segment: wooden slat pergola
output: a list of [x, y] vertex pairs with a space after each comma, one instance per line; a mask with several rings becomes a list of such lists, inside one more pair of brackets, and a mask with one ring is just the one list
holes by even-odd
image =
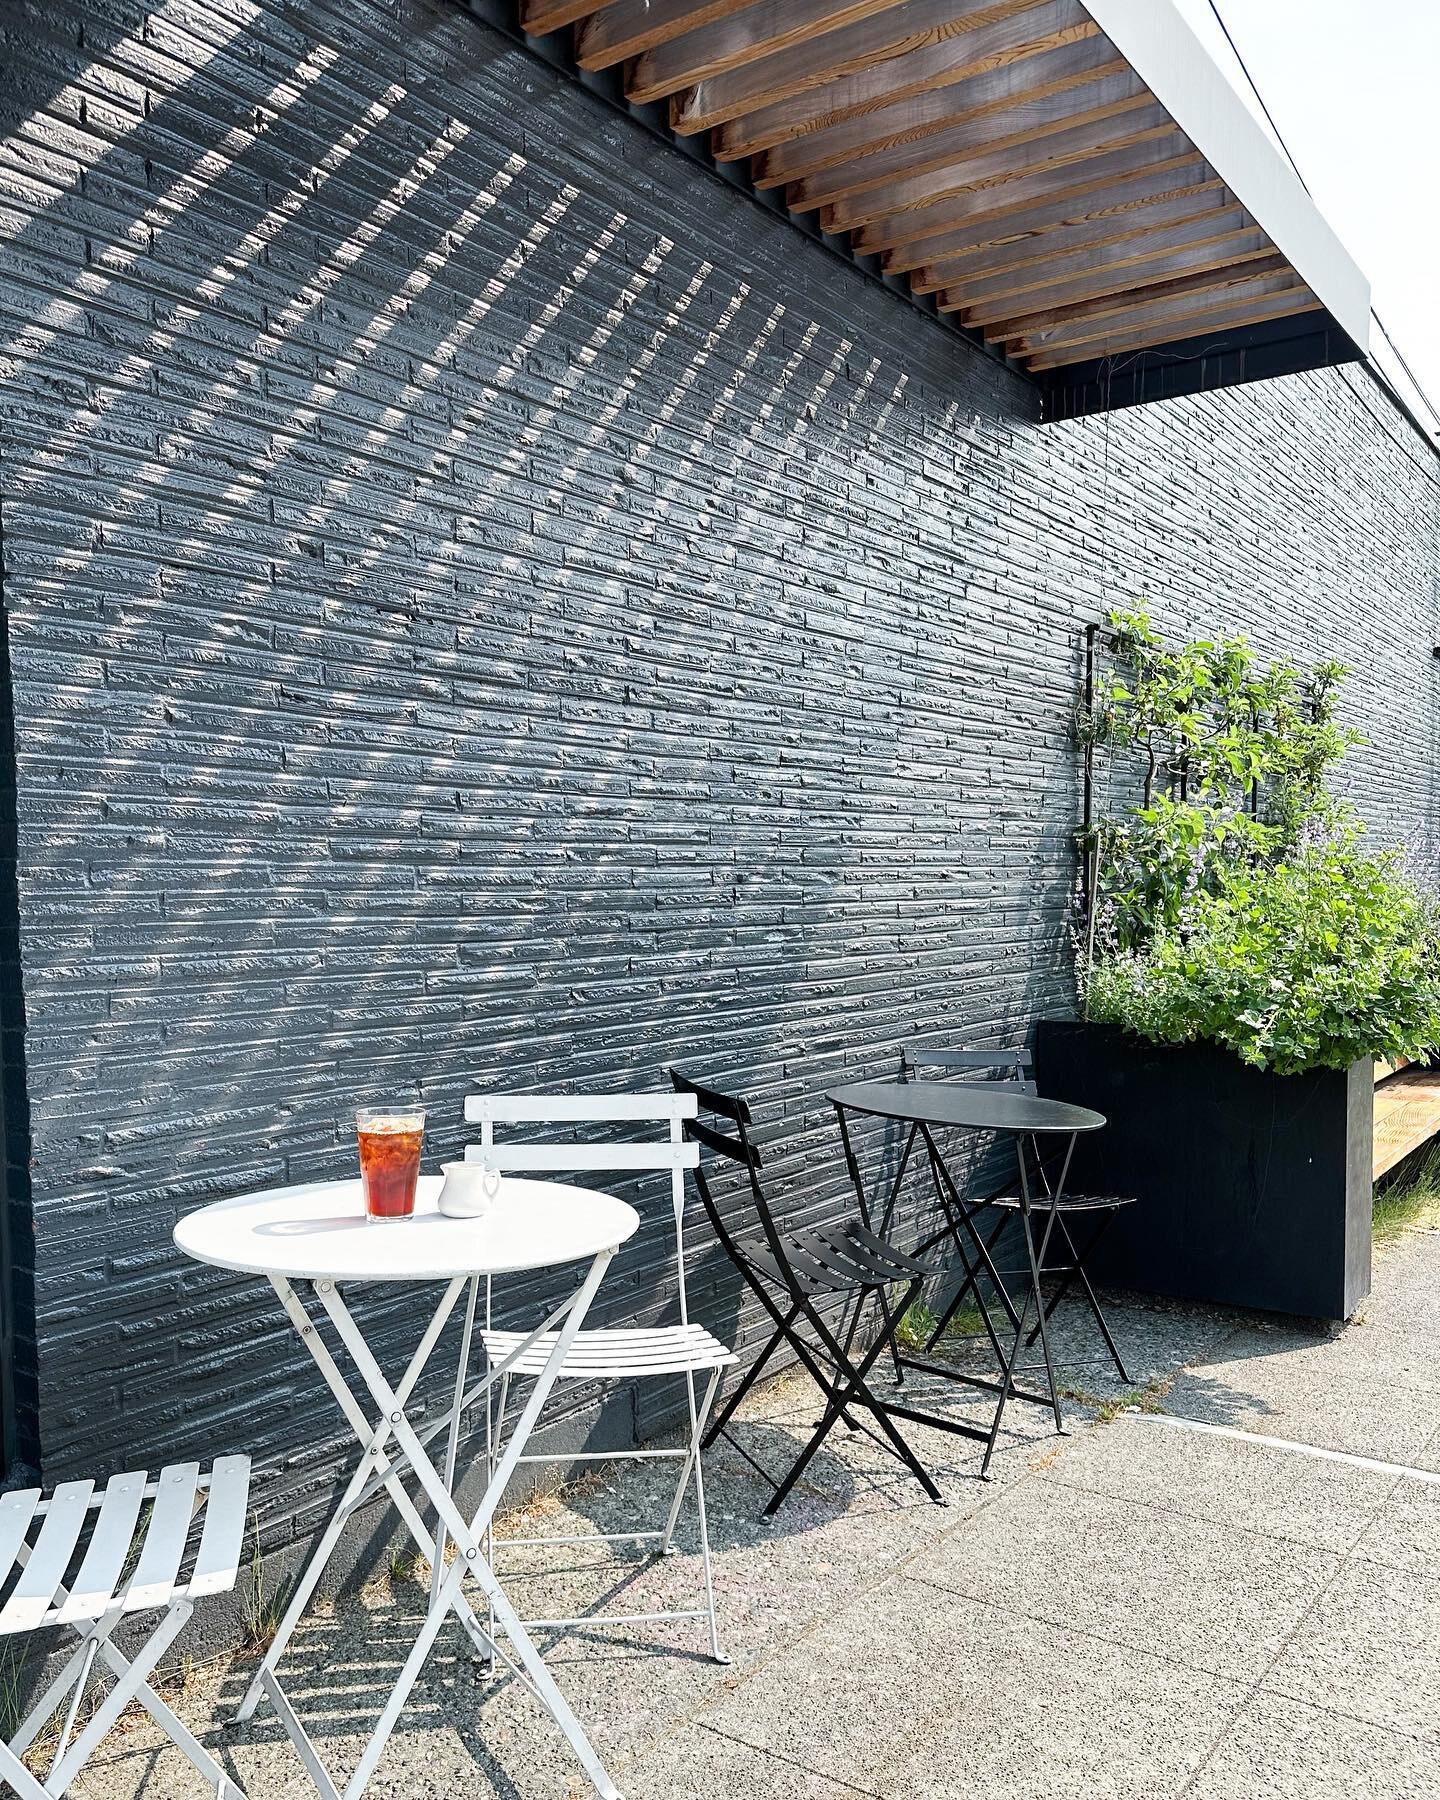
[[531, 37], [570, 30], [572, 58], [581, 71], [615, 71], [632, 107], [664, 106], [676, 137], [706, 135], [716, 163], [743, 166], [756, 191], [782, 193], [786, 208], [850, 246], [1034, 377], [1204, 337], [1234, 344], [1237, 332], [1295, 321], [1328, 345], [1313, 360], [1345, 360], [1364, 349], [1369, 290], [1271, 144], [1164, 0], [781, 0], [520, 0], [520, 26]]

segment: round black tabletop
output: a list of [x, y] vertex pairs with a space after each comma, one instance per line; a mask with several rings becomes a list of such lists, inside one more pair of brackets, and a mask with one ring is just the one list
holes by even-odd
[[832, 1091], [828, 1097], [837, 1106], [865, 1114], [921, 1124], [1026, 1134], [1089, 1132], [1104, 1127], [1105, 1116], [1082, 1106], [1010, 1091], [1007, 1084], [999, 1081], [969, 1084], [940, 1081], [889, 1082], [873, 1081], [852, 1084]]

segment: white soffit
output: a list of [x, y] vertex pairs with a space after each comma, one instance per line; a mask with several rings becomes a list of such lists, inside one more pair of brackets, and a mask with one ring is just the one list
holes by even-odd
[[1309, 286], [1363, 355], [1370, 343], [1370, 286], [1292, 169], [1170, 0], [1084, 0], [1087, 12]]

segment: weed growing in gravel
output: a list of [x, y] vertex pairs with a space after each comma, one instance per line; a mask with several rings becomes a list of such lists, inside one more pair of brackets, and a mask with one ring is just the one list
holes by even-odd
[[1121, 1414], [1132, 1410], [1155, 1415], [1164, 1411], [1164, 1402], [1174, 1382], [1175, 1374], [1151, 1377], [1146, 1383], [1118, 1395], [1103, 1397], [1075, 1387], [1060, 1388], [1061, 1397], [1093, 1409], [1098, 1423], [1107, 1424]]
[[247, 1648], [257, 1654], [263, 1654], [274, 1640], [284, 1609], [285, 1594], [281, 1588], [268, 1586], [260, 1545], [258, 1515], [252, 1513], [253, 1545], [249, 1571], [249, 1590], [244, 1600], [243, 1611]]

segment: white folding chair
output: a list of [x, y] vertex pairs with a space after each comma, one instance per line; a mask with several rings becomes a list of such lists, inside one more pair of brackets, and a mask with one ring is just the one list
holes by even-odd
[[[232, 1589], [238, 1575], [248, 1501], [250, 1459], [235, 1455], [218, 1459], [209, 1475], [193, 1463], [168, 1466], [151, 1482], [143, 1471], [112, 1476], [100, 1496], [88, 1479], [63, 1483], [45, 1500], [37, 1488], [0, 1497], [0, 1583], [9, 1588], [0, 1611], [0, 1635], [26, 1634], [50, 1626], [65, 1626], [82, 1640], [7, 1745], [0, 1743], [0, 1789], [7, 1783], [25, 1800], [58, 1800], [132, 1700], [138, 1700], [223, 1800], [244, 1800], [242, 1792], [149, 1685], [150, 1674], [193, 1612], [195, 1600]], [[110, 1639], [122, 1620], [133, 1614], [163, 1609], [162, 1617], [132, 1661]], [[33, 1777], [20, 1758], [63, 1706], [65, 1715], [45, 1780]], [[109, 1668], [115, 1683], [71, 1743], [82, 1700], [97, 1658]], [[202, 1507], [205, 1514], [188, 1579], [180, 1579], [192, 1523]], [[82, 1539], [92, 1512], [94, 1525], [82, 1551]]]
[[[499, 1170], [541, 1174], [660, 1170], [670, 1171], [679, 1319], [675, 1324], [625, 1329], [581, 1329], [561, 1366], [558, 1380], [625, 1381], [683, 1376], [688, 1400], [688, 1442], [685, 1447], [521, 1455], [519, 1462], [552, 1464], [673, 1459], [681, 1464], [664, 1528], [582, 1537], [526, 1537], [505, 1540], [501, 1548], [594, 1542], [658, 1542], [660, 1553], [669, 1555], [687, 1488], [693, 1483], [698, 1520], [705, 1603], [703, 1608], [525, 1620], [527, 1628], [553, 1628], [692, 1619], [708, 1619], [711, 1654], [720, 1662], [728, 1661], [719, 1644], [699, 1442], [722, 1372], [738, 1359], [721, 1342], [688, 1317], [684, 1252], [685, 1171], [697, 1166], [699, 1145], [684, 1140], [683, 1121], [696, 1115], [694, 1095], [658, 1094], [602, 1096], [541, 1096], [479, 1095], [466, 1100], [466, 1119], [481, 1126], [481, 1144], [467, 1147], [466, 1158]], [[495, 1125], [583, 1125], [666, 1124], [664, 1140], [496, 1144]], [[540, 1335], [501, 1382], [495, 1408], [487, 1404], [487, 1455], [492, 1472], [502, 1450], [510, 1381], [539, 1373], [554, 1342], [554, 1331]], [[487, 1278], [482, 1339], [492, 1367], [519, 1349], [527, 1334], [493, 1328], [491, 1284]], [[709, 1374], [703, 1397], [697, 1398], [696, 1375]], [[486, 1551], [493, 1568], [493, 1536]]]

